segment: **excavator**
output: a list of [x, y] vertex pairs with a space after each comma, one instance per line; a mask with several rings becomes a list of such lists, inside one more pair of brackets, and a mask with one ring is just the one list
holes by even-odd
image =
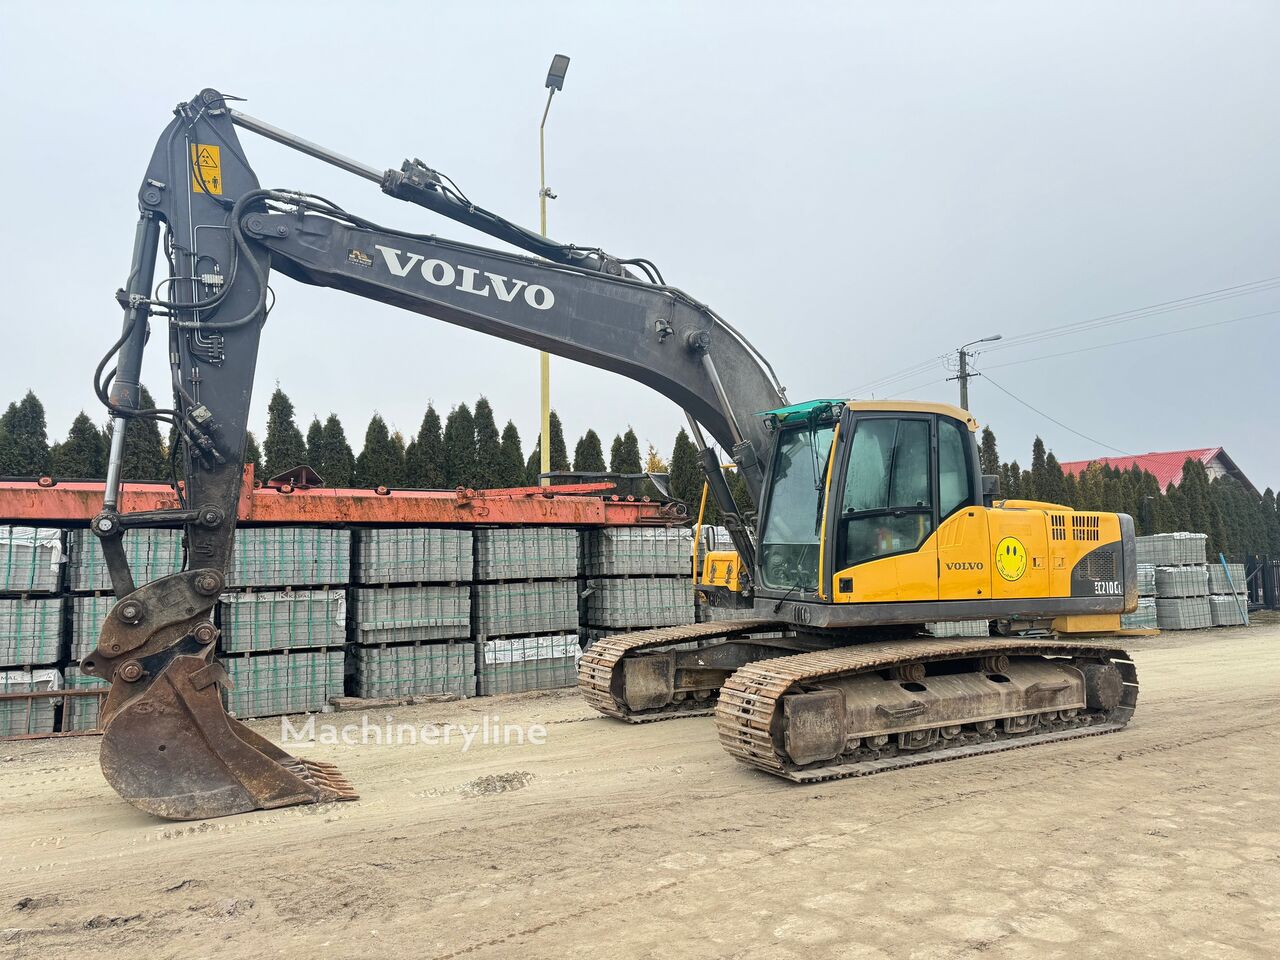
[[[215, 609], [232, 551], [257, 350], [274, 300], [269, 274], [331, 288], [613, 371], [652, 388], [682, 409], [734, 548], [704, 555], [699, 587], [726, 619], [613, 635], [590, 645], [580, 660], [579, 690], [598, 712], [633, 724], [711, 713], [723, 748], [748, 766], [797, 782], [827, 780], [1120, 730], [1137, 705], [1137, 672], [1121, 647], [1120, 615], [1137, 607], [1136, 552], [1131, 517], [999, 497], [994, 479], [981, 474], [972, 416], [949, 404], [832, 399], [791, 402], [768, 360], [741, 332], [706, 305], [666, 282], [652, 261], [549, 240], [475, 204], [450, 177], [416, 159], [386, 171], [355, 161], [244, 113], [218, 90], [206, 89], [176, 107], [142, 179], [131, 267], [122, 290], [123, 331], [96, 369], [95, 390], [112, 415], [113, 430], [103, 508], [93, 521], [117, 599], [82, 670], [112, 684], [102, 712], [101, 768], [122, 798], [159, 818], [194, 819], [357, 797], [353, 785], [332, 765], [291, 756], [226, 713], [220, 693], [228, 678], [216, 655]], [[260, 186], [238, 136], [243, 129], [378, 184], [382, 191], [479, 231], [523, 253], [486, 248], [376, 224], [314, 194]], [[171, 424], [177, 508], [125, 513], [119, 509], [125, 427], [141, 417]], [[182, 572], [136, 585], [120, 540], [131, 528], [183, 525], [186, 558]], [[139, 371], [153, 318], [166, 319], [173, 406], [142, 406]], [[993, 636], [949, 639], [924, 635], [928, 622], [983, 619], [997, 625]], [[722, 467], [726, 454], [745, 483], [755, 511], [737, 508]], [[161, 252], [168, 275], [155, 276]]]

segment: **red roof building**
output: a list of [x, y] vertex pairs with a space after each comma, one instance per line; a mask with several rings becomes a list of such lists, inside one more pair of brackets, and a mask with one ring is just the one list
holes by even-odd
[[1256, 497], [1260, 493], [1221, 447], [1162, 452], [1154, 452], [1136, 456], [1102, 457], [1081, 461], [1065, 462], [1060, 464], [1065, 474], [1078, 475], [1094, 463], [1120, 470], [1130, 470], [1134, 465], [1154, 475], [1163, 491], [1171, 483], [1176, 484], [1180, 482], [1184, 463], [1188, 459], [1196, 460], [1204, 464], [1210, 480], [1225, 476], [1232, 476]]

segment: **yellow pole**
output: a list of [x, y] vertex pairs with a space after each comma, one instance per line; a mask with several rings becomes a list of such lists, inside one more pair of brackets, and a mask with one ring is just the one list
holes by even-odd
[[[540, 351], [540, 472], [544, 474], [551, 471], [550, 446], [550, 355], [544, 351]], [[547, 234], [546, 211], [547, 190], [545, 182], [545, 126], [555, 88], [551, 86], [539, 131], [540, 185], [539, 193], [540, 211], [540, 232], [544, 238]], [[549, 479], [544, 478], [539, 482], [544, 486], [549, 485]]]

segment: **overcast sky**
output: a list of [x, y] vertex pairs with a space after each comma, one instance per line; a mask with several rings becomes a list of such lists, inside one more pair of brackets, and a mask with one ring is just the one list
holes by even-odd
[[[103, 420], [89, 383], [95, 363], [121, 329], [112, 294], [127, 276], [140, 177], [174, 105], [209, 85], [249, 99], [245, 111], [383, 169], [415, 156], [452, 176], [475, 201], [536, 228], [537, 132], [550, 56], [565, 52], [573, 61], [547, 127], [551, 236], [657, 262], [669, 281], [712, 305], [768, 354], [793, 400], [844, 395], [991, 333], [1015, 336], [1280, 276], [1280, 125], [1275, 118], [1280, 10], [1274, 3], [633, 3], [241, 3], [5, 4], [0, 16], [0, 183], [8, 225], [1, 233], [0, 401], [37, 391], [57, 439], [80, 408]], [[1280, 309], [1276, 288], [982, 354], [970, 408], [997, 433], [1003, 458], [1026, 462], [1036, 433], [1062, 458], [1223, 445], [1259, 488], [1280, 485], [1276, 390], [1280, 313], [1064, 356], [1051, 355]], [[514, 418], [529, 451], [537, 426], [537, 356], [528, 349], [276, 275], [277, 305], [264, 332], [253, 418], [260, 437], [275, 382], [296, 402], [300, 425], [337, 411], [357, 449], [374, 409], [408, 436], [431, 400], [442, 411], [486, 393], [501, 422]], [[670, 401], [610, 374], [553, 358], [553, 397], [571, 445], [590, 426], [608, 440], [629, 424], [666, 454], [683, 417]], [[479, 235], [379, 193], [376, 186], [242, 132], [262, 185], [308, 189], [376, 221], [475, 242]], [[958, 387], [937, 361], [875, 393], [956, 402]], [[167, 382], [162, 337], [153, 338], [144, 377], [154, 388]]]

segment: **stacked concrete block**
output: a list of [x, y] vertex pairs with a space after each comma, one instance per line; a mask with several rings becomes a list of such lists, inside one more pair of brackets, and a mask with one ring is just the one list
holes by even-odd
[[95, 692], [92, 696], [71, 695], [63, 697], [63, 710], [61, 727], [63, 731], [97, 730], [102, 703], [110, 689], [110, 683], [82, 673], [79, 667], [73, 665], [66, 668], [64, 690], [87, 690]]
[[231, 687], [225, 691], [226, 708], [238, 717], [254, 717], [320, 711], [326, 709], [330, 698], [344, 693], [344, 652], [339, 650], [234, 655], [220, 658], [229, 676]]
[[0, 529], [0, 593], [32, 594], [57, 593], [61, 586], [65, 552], [64, 531], [58, 529], [3, 525]]
[[1156, 568], [1154, 564], [1140, 562], [1137, 566], [1137, 577], [1138, 593], [1140, 597], [1154, 597], [1156, 593]]
[[479, 529], [475, 533], [476, 580], [484, 581], [571, 578], [577, 577], [579, 565], [579, 537], [577, 529], [550, 527], [507, 528]]
[[407, 643], [372, 646], [359, 645], [354, 648], [355, 672], [355, 695], [368, 698], [451, 694], [468, 698], [476, 694], [475, 645], [469, 641], [448, 643]]
[[1170, 598], [1156, 598], [1158, 627], [1162, 630], [1177, 630], [1206, 628], [1213, 625], [1209, 596]]
[[222, 632], [220, 649], [226, 653], [303, 648], [341, 647], [346, 642], [346, 598], [343, 590], [304, 590], [246, 593], [227, 593], [221, 597], [219, 614]]
[[15, 598], [0, 598], [0, 667], [23, 667], [58, 664], [61, 656], [63, 633], [63, 600], [59, 597], [19, 597]]
[[1227, 594], [1236, 593], [1242, 595], [1246, 593], [1246, 575], [1244, 565], [1239, 563], [1228, 563], [1224, 571], [1221, 561], [1208, 565], [1209, 590], [1210, 594]]
[[660, 575], [689, 577], [691, 570], [692, 544], [691, 531], [687, 528], [641, 527], [610, 527], [588, 531], [584, 537], [584, 573], [589, 576], [636, 575]]
[[1199, 533], [1177, 532], [1140, 537], [1136, 539], [1137, 553], [1137, 562], [1165, 566], [1196, 564], [1204, 565], [1206, 561], [1206, 535]]
[[538, 633], [578, 631], [578, 586], [575, 580], [549, 580], [545, 581], [478, 584], [474, 589], [474, 628], [477, 639], [507, 636], [525, 636]]
[[114, 596], [95, 595], [71, 597], [70, 638], [70, 661], [75, 662], [80, 661], [94, 650], [98, 642], [103, 624], [116, 601]]
[[1190, 565], [1186, 566], [1160, 566], [1156, 568], [1156, 597], [1169, 599], [1174, 598], [1205, 596], [1209, 594], [1209, 580], [1205, 565]]
[[1158, 625], [1157, 602], [1155, 597], [1140, 596], [1137, 611], [1121, 615], [1121, 627], [1127, 629], [1156, 629]]
[[753, 606], [739, 607], [719, 607], [711, 605], [699, 599], [696, 603], [696, 622], [701, 623], [716, 621], [737, 620], [748, 620], [760, 618], [767, 619], [767, 617], [757, 613]]
[[577, 681], [577, 661], [581, 654], [577, 631], [558, 635], [493, 639], [477, 645], [477, 674], [479, 694], [489, 695], [574, 686]]
[[470, 637], [471, 611], [469, 587], [440, 585], [377, 589], [365, 588], [353, 590], [352, 621], [356, 643], [370, 645], [432, 641], [462, 640]]
[[350, 560], [350, 531], [315, 527], [263, 527], [259, 528], [241, 528], [236, 531], [232, 564], [226, 581], [229, 587], [339, 586], [349, 582]]
[[[55, 731], [56, 698], [44, 697], [20, 698], [0, 699], [0, 737], [15, 737], [50, 734]], [[0, 671], [0, 694], [23, 694], [56, 691], [62, 689], [62, 676], [60, 670], [48, 668], [35, 670], [16, 670]]]
[[473, 533], [469, 530], [417, 527], [407, 528], [364, 529], [357, 532], [357, 583], [368, 584], [459, 583], [472, 580], [473, 558]]
[[641, 628], [692, 623], [694, 619], [694, 598], [690, 581], [684, 578], [652, 579], [593, 579], [588, 582], [587, 607], [587, 620], [591, 626], [614, 628]]
[[944, 621], [925, 624], [932, 636], [941, 638], [956, 637], [986, 637], [990, 635], [990, 622], [986, 620], [970, 620], [966, 621]]
[[1212, 624], [1216, 626], [1236, 626], [1248, 624], [1246, 602], [1242, 596], [1229, 594], [1224, 595], [1210, 595], [1209, 601]]
[[[123, 534], [121, 541], [136, 584], [143, 584], [181, 571], [183, 559], [182, 530], [141, 528], [130, 530]], [[75, 592], [110, 591], [111, 585], [99, 540], [87, 530], [70, 531], [68, 573], [70, 589]]]

